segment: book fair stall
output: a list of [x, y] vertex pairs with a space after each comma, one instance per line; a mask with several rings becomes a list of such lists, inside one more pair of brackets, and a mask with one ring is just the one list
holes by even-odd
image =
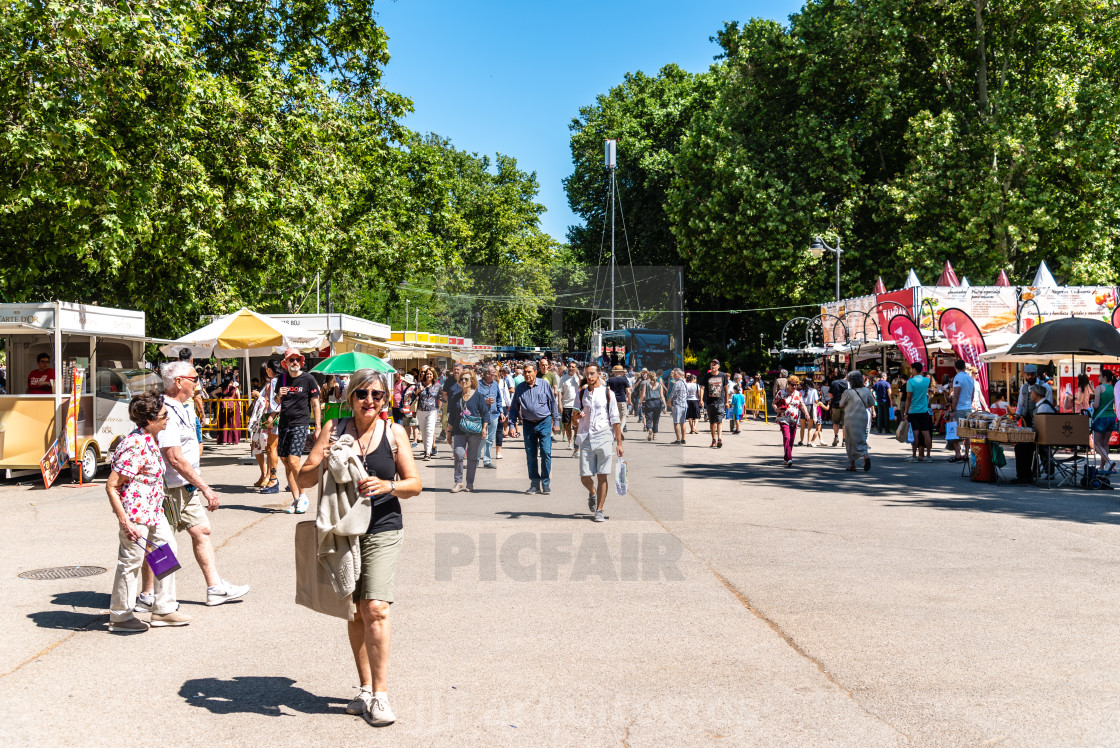
[[[1035, 473], [1052, 485], [1078, 485], [1092, 473], [1084, 469], [1089, 445], [1089, 415], [1073, 412], [1073, 392], [1081, 374], [1096, 388], [1101, 370], [1120, 371], [1120, 289], [1114, 286], [1059, 286], [1043, 262], [1030, 284], [1013, 286], [1003, 272], [992, 286], [975, 286], [958, 277], [947, 262], [937, 284], [927, 287], [911, 270], [905, 288], [888, 292], [880, 279], [872, 294], [821, 304], [819, 317], [791, 319], [785, 328], [805, 331], [804, 343], [783, 329], [781, 354], [797, 366], [885, 371], [894, 383], [907, 378], [911, 364], [920, 361], [932, 380], [931, 413], [937, 433], [969, 439], [973, 448], [965, 472], [977, 480], [996, 480], [1003, 446], [1031, 445], [1014, 451], [1035, 462]], [[1055, 412], [1029, 429], [1015, 416], [1026, 363], [1037, 366], [1039, 380], [1053, 390]], [[951, 380], [957, 358], [964, 361], [977, 382], [980, 397], [969, 417], [958, 424], [950, 415]], [[1039, 347], [1030, 336], [1059, 322], [1070, 327], [1050, 345]], [[1095, 330], [1099, 337], [1093, 345], [1073, 346], [1070, 330]]]

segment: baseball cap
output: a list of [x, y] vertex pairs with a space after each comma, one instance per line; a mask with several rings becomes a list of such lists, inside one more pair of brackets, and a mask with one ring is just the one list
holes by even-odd
[[721, 362], [717, 359], [713, 358], [710, 362], [710, 364], [718, 364]]
[[1037, 366], [1034, 364], [1027, 364], [1024, 368], [1025, 373], [1037, 373]]

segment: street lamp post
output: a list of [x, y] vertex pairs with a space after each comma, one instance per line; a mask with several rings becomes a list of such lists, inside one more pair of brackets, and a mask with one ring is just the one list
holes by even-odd
[[809, 248], [810, 252], [814, 258], [819, 259], [826, 250], [834, 254], [836, 258], [836, 301], [840, 301], [841, 297], [840, 292], [840, 258], [843, 251], [840, 246], [840, 240], [838, 235], [837, 242], [837, 246], [834, 248], [825, 243], [821, 237], [818, 236], [813, 238]]

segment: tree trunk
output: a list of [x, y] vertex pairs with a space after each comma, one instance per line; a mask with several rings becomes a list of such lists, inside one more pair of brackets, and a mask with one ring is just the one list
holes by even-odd
[[975, 32], [978, 62], [977, 82], [978, 90], [978, 106], [982, 115], [988, 114], [989, 107], [988, 90], [988, 75], [986, 53], [984, 14], [988, 0], [974, 0], [976, 19], [976, 28]]

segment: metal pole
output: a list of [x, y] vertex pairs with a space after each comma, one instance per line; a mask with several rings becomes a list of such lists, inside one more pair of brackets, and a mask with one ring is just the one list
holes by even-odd
[[840, 245], [841, 243], [838, 235], [837, 242], [837, 247], [835, 251], [836, 257], [836, 299], [837, 303], [841, 299], [840, 292], [840, 262], [841, 250]]
[[614, 212], [615, 189], [615, 168], [611, 166], [610, 193], [611, 231], [611, 296], [610, 329], [615, 330], [615, 219]]
[[318, 271], [316, 274], [316, 314], [320, 314], [320, 274]]

